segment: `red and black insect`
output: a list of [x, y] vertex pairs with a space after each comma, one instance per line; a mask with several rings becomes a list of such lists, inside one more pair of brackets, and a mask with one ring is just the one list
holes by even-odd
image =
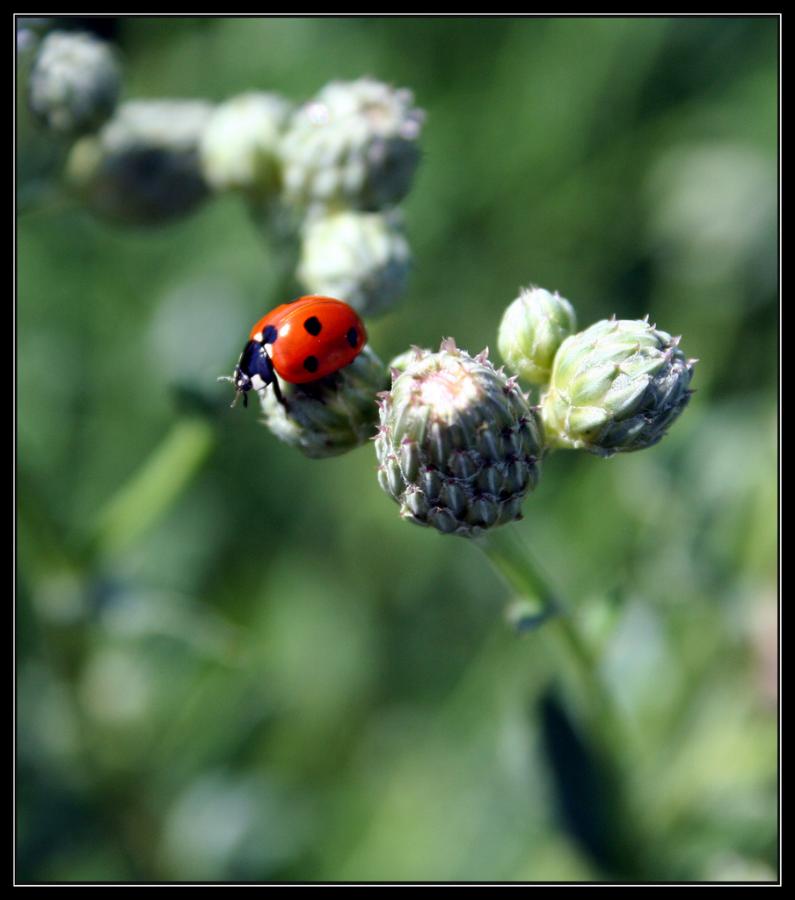
[[301, 384], [317, 381], [350, 364], [362, 350], [367, 338], [363, 323], [355, 311], [344, 302], [326, 296], [310, 295], [279, 306], [267, 314], [254, 325], [230, 380], [236, 388], [235, 403], [241, 394], [246, 406], [248, 390], [259, 390], [272, 384], [277, 398], [284, 404], [276, 375], [288, 383]]

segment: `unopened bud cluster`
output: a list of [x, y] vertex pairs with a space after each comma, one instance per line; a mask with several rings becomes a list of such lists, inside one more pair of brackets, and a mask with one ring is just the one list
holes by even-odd
[[[525, 290], [507, 309], [500, 324], [498, 341], [503, 357], [518, 376], [494, 368], [484, 353], [473, 357], [446, 340], [436, 354], [415, 347], [392, 360], [392, 388], [381, 395], [379, 428], [375, 439], [379, 484], [400, 506], [401, 516], [415, 523], [433, 527], [441, 532], [473, 537], [492, 527], [520, 518], [522, 503], [539, 479], [541, 458], [557, 448], [581, 449], [603, 456], [643, 449], [658, 443], [688, 402], [694, 361], [683, 356], [678, 340], [645, 321], [603, 320], [576, 334], [575, 309], [562, 297], [539, 288]], [[542, 389], [539, 407], [533, 407], [518, 385], [519, 376]]]
[[[190, 214], [215, 193], [239, 195], [268, 234], [295, 249], [296, 275], [307, 293], [339, 297], [365, 317], [387, 311], [405, 291], [411, 258], [399, 205], [409, 192], [420, 157], [418, 145], [424, 118], [411, 93], [369, 78], [328, 83], [310, 101], [297, 106], [274, 92], [251, 91], [216, 105], [200, 100], [130, 100], [120, 103], [121, 71], [113, 49], [89, 35], [53, 31], [39, 43], [28, 81], [30, 109], [49, 131], [75, 139], [66, 168], [70, 181], [92, 212], [118, 223], [152, 226]], [[498, 348], [509, 372], [493, 367], [486, 352], [473, 356], [446, 339], [437, 352], [413, 348], [391, 361], [392, 383], [380, 359], [367, 346], [349, 365], [318, 381], [296, 386], [283, 381], [258, 392], [266, 425], [280, 439], [312, 458], [335, 456], [374, 438], [379, 484], [398, 504], [404, 519], [446, 533], [470, 537], [521, 517], [522, 503], [539, 481], [541, 457], [554, 449], [580, 449], [602, 456], [645, 449], [659, 442], [689, 401], [694, 363], [679, 348], [679, 339], [644, 320], [602, 320], [579, 332], [572, 304], [557, 293], [534, 287], [523, 290], [505, 311], [499, 327]], [[520, 381], [539, 392], [534, 406]]]
[[298, 276], [308, 291], [342, 297], [366, 317], [389, 310], [405, 289], [412, 257], [396, 206], [408, 194], [420, 156], [418, 146], [424, 115], [414, 104], [412, 93], [369, 78], [348, 82], [332, 82], [294, 113], [281, 145], [285, 199], [288, 205], [304, 211], [304, 223], [300, 230], [301, 248]]
[[28, 83], [30, 106], [38, 121], [55, 133], [84, 138], [73, 145], [67, 164], [68, 178], [91, 211], [120, 225], [147, 226], [171, 221], [195, 211], [211, 194], [233, 193], [242, 198], [260, 228], [292, 265], [303, 292], [337, 296], [366, 317], [389, 310], [405, 291], [412, 258], [398, 207], [410, 190], [420, 157], [418, 144], [424, 118], [409, 89], [398, 89], [372, 78], [330, 82], [307, 102], [297, 105], [273, 91], [249, 91], [215, 105], [201, 100], [134, 100], [117, 105], [122, 85], [121, 70], [114, 49], [86, 33], [53, 31], [40, 43]]
[[695, 359], [687, 359], [679, 347], [680, 340], [644, 320], [603, 320], [576, 334], [574, 309], [566, 299], [538, 288], [525, 290], [506, 310], [499, 328], [498, 342], [503, 359], [520, 377], [541, 388], [540, 413], [544, 423], [547, 448], [583, 449], [602, 456], [648, 448], [660, 440], [688, 402]]

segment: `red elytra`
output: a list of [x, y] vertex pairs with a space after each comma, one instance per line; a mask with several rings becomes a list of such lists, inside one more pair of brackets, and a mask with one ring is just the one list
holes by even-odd
[[249, 337], [250, 341], [268, 346], [268, 353], [276, 372], [284, 381], [295, 384], [307, 383], [327, 376], [350, 364], [360, 353], [367, 339], [366, 331], [360, 317], [348, 304], [333, 298], [317, 295], [308, 295], [278, 307], [268, 313], [253, 326]]
[[326, 296], [310, 295], [280, 306], [268, 313], [254, 325], [232, 375], [220, 378], [233, 383], [236, 392], [232, 407], [242, 395], [244, 406], [250, 389], [260, 391], [271, 385], [277, 400], [287, 409], [287, 403], [281, 392], [277, 375], [286, 382], [300, 385], [316, 381], [332, 374], [350, 364], [362, 350], [367, 338], [364, 326], [356, 312], [344, 302]]

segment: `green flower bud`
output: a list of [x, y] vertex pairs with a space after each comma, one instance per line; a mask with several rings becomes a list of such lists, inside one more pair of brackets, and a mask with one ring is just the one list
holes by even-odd
[[211, 104], [201, 101], [159, 100], [155, 101], [133, 101], [121, 105], [114, 116], [97, 135], [84, 138], [74, 146], [67, 164], [67, 173], [89, 207], [98, 215], [121, 224], [154, 225], [170, 221], [194, 211], [208, 195], [208, 189], [200, 170], [198, 159], [198, 143], [212, 110]]
[[564, 341], [556, 355], [549, 387], [540, 404], [549, 447], [583, 448], [600, 456], [643, 449], [658, 442], [687, 403], [691, 394], [689, 387], [695, 360], [687, 360], [678, 347], [679, 339], [657, 329], [647, 321], [611, 319], [601, 321]]
[[365, 78], [350, 82], [331, 82], [311, 101], [302, 107], [293, 118], [282, 144], [285, 189], [288, 199], [299, 206], [345, 207], [373, 211], [398, 202], [408, 193], [419, 158], [418, 140], [424, 116], [422, 111], [413, 106], [413, 95], [408, 89], [396, 90], [376, 80]]
[[280, 180], [280, 165], [278, 157], [278, 146], [283, 130], [291, 111], [291, 104], [276, 93], [245, 93], [226, 101], [215, 109], [204, 130], [200, 144], [201, 165], [207, 182], [216, 190], [236, 189], [259, 195], [269, 195], [277, 190]]
[[382, 361], [366, 346], [350, 365], [319, 381], [301, 385], [291, 384], [279, 378], [279, 384], [285, 403], [280, 403], [271, 387], [258, 392], [267, 427], [283, 442], [298, 449], [310, 458], [323, 458], [342, 454], [364, 443], [372, 437], [378, 420], [377, 397], [388, 385], [388, 375]]
[[510, 368], [532, 385], [545, 385], [549, 379], [555, 355], [562, 341], [576, 330], [576, 317], [572, 305], [557, 293], [552, 294], [541, 288], [523, 289], [518, 298], [509, 305], [504, 314], [498, 331], [498, 348], [501, 355]]
[[522, 500], [538, 481], [544, 436], [540, 420], [513, 378], [508, 378], [488, 362], [487, 350], [475, 357], [455, 347], [455, 342], [448, 338], [436, 353], [415, 349], [410, 357], [398, 356], [391, 390], [382, 396], [380, 406], [380, 427], [375, 441], [379, 484], [400, 506], [401, 515], [416, 524], [433, 527], [442, 532], [474, 537], [484, 530], [520, 518]]
[[340, 297], [364, 316], [374, 315], [390, 308], [405, 289], [411, 261], [410, 249], [402, 228], [402, 221], [397, 213], [364, 213], [347, 211], [311, 219], [304, 228], [298, 276], [310, 293]]
[[46, 127], [65, 134], [76, 134], [97, 129], [114, 111], [121, 89], [121, 71], [114, 52], [109, 45], [85, 33], [55, 31], [46, 36], [40, 46], [30, 75], [29, 86], [29, 99], [31, 110]]

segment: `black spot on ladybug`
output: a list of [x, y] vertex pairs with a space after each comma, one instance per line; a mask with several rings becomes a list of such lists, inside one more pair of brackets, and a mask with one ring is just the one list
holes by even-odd
[[308, 333], [314, 336], [318, 335], [322, 329], [322, 324], [316, 316], [312, 316], [304, 321], [304, 327]]
[[274, 344], [278, 336], [277, 329], [272, 325], [267, 325], [263, 332], [263, 343], [270, 344]]
[[312, 355], [306, 357], [303, 363], [304, 368], [311, 373], [317, 371], [319, 363], [317, 357]]
[[356, 327], [351, 327], [348, 331], [346, 336], [348, 342], [352, 348], [356, 348], [358, 341], [358, 332]]

